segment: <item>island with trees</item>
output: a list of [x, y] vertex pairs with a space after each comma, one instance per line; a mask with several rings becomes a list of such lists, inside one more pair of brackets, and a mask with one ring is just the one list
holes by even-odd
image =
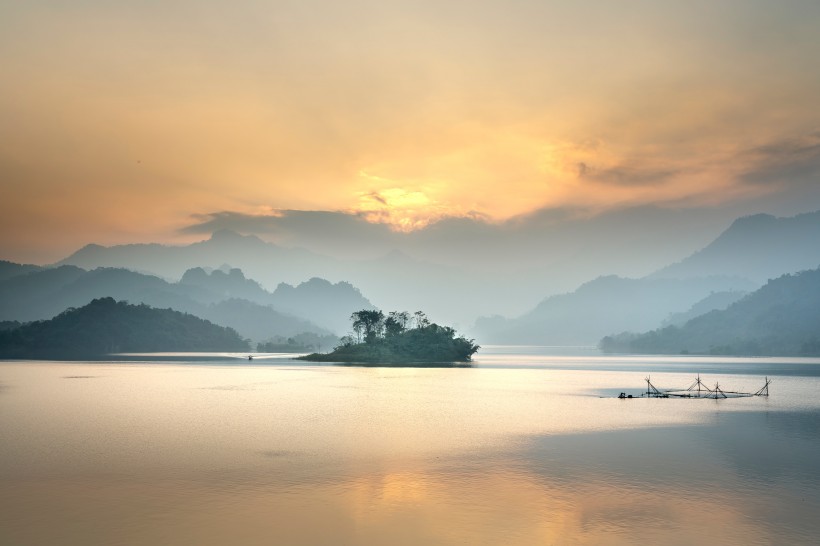
[[479, 348], [473, 340], [458, 336], [453, 328], [431, 323], [423, 312], [417, 312], [412, 315], [407, 312], [391, 312], [386, 316], [382, 311], [366, 309], [352, 313], [351, 318], [354, 335], [343, 336], [339, 345], [329, 353], [314, 353], [299, 358], [310, 361], [394, 365], [422, 363], [468, 363]]

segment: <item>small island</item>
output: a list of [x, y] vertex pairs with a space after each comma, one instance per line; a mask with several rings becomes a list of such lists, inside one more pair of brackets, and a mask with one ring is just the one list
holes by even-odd
[[340, 344], [329, 353], [314, 353], [299, 358], [309, 361], [371, 364], [376, 363], [388, 365], [395, 364], [469, 362], [479, 347], [473, 340], [458, 336], [453, 328], [432, 323], [427, 318], [425, 314], [419, 311], [411, 315], [406, 312], [390, 312], [386, 317], [382, 311], [370, 310], [361, 310], [351, 314], [352, 327], [356, 337], [349, 335], [343, 337]]

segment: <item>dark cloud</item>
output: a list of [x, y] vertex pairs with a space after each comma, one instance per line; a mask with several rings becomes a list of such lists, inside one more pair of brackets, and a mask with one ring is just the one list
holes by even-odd
[[645, 186], [653, 186], [663, 184], [681, 172], [677, 169], [667, 168], [655, 168], [634, 164], [620, 165], [616, 167], [600, 169], [582, 162], [577, 165], [577, 176], [585, 180], [612, 186], [630, 187]]
[[194, 223], [181, 229], [180, 232], [186, 234], [208, 234], [222, 230], [230, 230], [245, 233], [263, 234], [277, 232], [278, 216], [270, 215], [250, 215], [242, 213], [229, 211], [193, 214]]
[[788, 186], [820, 183], [820, 132], [814, 132], [804, 137], [779, 140], [747, 151], [745, 155], [750, 159], [751, 167], [740, 176], [740, 180], [745, 183], [761, 185], [784, 185]]
[[382, 195], [377, 192], [374, 191], [369, 193], [366, 196], [382, 204], [383, 205], [388, 205], [387, 201]]
[[361, 214], [333, 211], [278, 210], [268, 214], [257, 215], [231, 211], [223, 211], [192, 215], [193, 223], [179, 231], [188, 234], [208, 234], [221, 230], [230, 230], [240, 233], [268, 236], [279, 244], [290, 246], [301, 246], [334, 256], [361, 257], [371, 257], [387, 251], [396, 246], [397, 241], [403, 234], [392, 231], [387, 225], [369, 222]]

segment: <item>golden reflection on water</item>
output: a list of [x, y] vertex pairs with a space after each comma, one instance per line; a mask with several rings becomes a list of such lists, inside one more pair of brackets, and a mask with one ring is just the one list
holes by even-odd
[[[724, 544], [807, 543], [819, 530], [811, 514], [820, 507], [816, 493], [817, 403], [794, 402], [819, 387], [817, 378], [778, 378], [781, 398], [732, 400], [730, 405], [701, 400], [619, 400], [599, 395], [606, 389], [640, 389], [641, 373], [574, 370], [420, 369], [1, 363], [0, 408], [0, 544], [360, 544], [364, 545], [443, 544], [689, 544], [703, 540]], [[658, 382], [687, 383], [690, 374], [658, 373]], [[790, 452], [761, 448], [782, 441], [788, 435]], [[742, 388], [758, 378], [736, 376], [726, 379]], [[780, 422], [769, 415], [790, 415], [799, 408], [801, 418]]]
[[519, 473], [497, 472], [443, 479], [435, 474], [406, 470], [387, 474], [367, 474], [335, 483], [323, 483], [283, 490], [274, 485], [232, 487], [222, 491], [202, 483], [181, 481], [145, 482], [81, 480], [17, 483], [7, 490], [15, 500], [3, 499], [4, 544], [325, 544], [399, 545], [436, 544], [534, 545], [539, 544], [632, 544], [639, 542], [691, 545], [698, 537], [708, 537], [713, 544], [763, 544], [777, 542], [764, 527], [737, 508], [744, 506], [744, 498], [712, 493], [675, 495], [625, 489], [594, 483], [561, 484], [545, 483], [536, 476]]

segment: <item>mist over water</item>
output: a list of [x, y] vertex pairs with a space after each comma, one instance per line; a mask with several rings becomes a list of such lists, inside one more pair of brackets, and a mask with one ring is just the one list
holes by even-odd
[[[813, 515], [820, 507], [820, 468], [814, 455], [820, 447], [819, 359], [615, 358], [593, 355], [588, 348], [571, 348], [554, 357], [555, 348], [493, 347], [479, 353], [471, 368], [394, 368], [306, 365], [279, 357], [261, 361], [173, 361], [174, 354], [149, 362], [56, 363], [52, 362], [0, 362], [0, 488], [0, 542], [14, 544], [280, 543], [285, 544], [633, 544], [636, 539], [686, 545], [699, 535], [724, 544], [811, 543], [820, 529]], [[757, 390], [765, 375], [774, 376], [770, 397], [725, 400], [615, 399], [618, 391], [640, 395], [647, 375], [660, 387], [686, 387], [698, 372], [705, 381], [736, 390]]]

